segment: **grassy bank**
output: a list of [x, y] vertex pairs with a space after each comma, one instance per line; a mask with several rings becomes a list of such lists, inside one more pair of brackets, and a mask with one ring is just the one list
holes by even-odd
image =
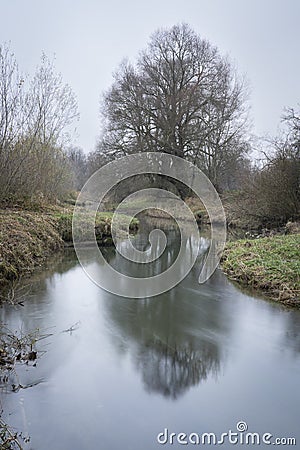
[[257, 289], [270, 298], [283, 304], [300, 308], [300, 234], [268, 237], [254, 240], [248, 240], [244, 239], [228, 243], [224, 252], [222, 259], [222, 267], [225, 273], [233, 280], [235, 280], [245, 286]]
[[[68, 243], [72, 243], [72, 221], [73, 207], [69, 205], [65, 206], [45, 206], [33, 209], [10, 208], [0, 209], [0, 287], [17, 280], [22, 276], [27, 276], [38, 267], [42, 267], [49, 256], [61, 250]], [[98, 213], [96, 217], [95, 230], [96, 238], [99, 244], [103, 245], [111, 243], [111, 230], [112, 212], [106, 213]], [[130, 225], [131, 231], [136, 231], [138, 222], [135, 218]], [[82, 240], [85, 240], [86, 226], [86, 222], [82, 222]]]

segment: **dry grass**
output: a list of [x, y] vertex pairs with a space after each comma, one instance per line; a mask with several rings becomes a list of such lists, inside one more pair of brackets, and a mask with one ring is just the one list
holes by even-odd
[[63, 242], [56, 227], [56, 223], [52, 216], [48, 214], [10, 209], [0, 210], [0, 286], [6, 282], [15, 280], [22, 274], [26, 274], [31, 273], [34, 268], [41, 266], [49, 255], [60, 250], [63, 246]]

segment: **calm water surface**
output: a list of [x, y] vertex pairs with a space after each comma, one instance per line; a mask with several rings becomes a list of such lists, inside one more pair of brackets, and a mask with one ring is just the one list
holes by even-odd
[[[50, 269], [32, 279], [31, 296], [22, 307], [14, 308], [6, 306], [0, 310], [1, 319], [10, 329], [28, 331], [38, 328], [53, 335], [39, 343], [39, 350], [44, 351], [35, 367], [18, 367], [21, 384], [25, 386], [38, 380], [37, 386], [15, 392], [1, 392], [1, 403], [8, 422], [31, 436], [29, 448], [39, 450], [136, 450], [161, 448], [155, 437], [166, 428], [170, 433], [213, 432], [219, 435], [231, 429], [236, 431], [236, 423], [241, 420], [247, 422], [249, 431], [272, 434], [276, 437], [296, 437], [300, 449], [300, 312], [285, 310], [279, 306], [243, 293], [218, 270], [204, 286], [197, 283], [197, 265], [183, 282], [172, 290], [155, 298], [137, 300], [117, 297], [100, 289], [91, 282], [78, 263], [74, 252], [70, 250], [57, 260]], [[169, 231], [169, 245], [160, 262], [152, 265], [151, 271], [155, 273], [159, 263], [162, 267], [176, 255], [177, 234]], [[119, 269], [136, 274], [136, 264], [128, 265], [111, 249], [104, 249], [107, 259]], [[86, 248], [86, 259], [91, 264], [95, 264], [93, 250]], [[141, 249], [148, 241], [142, 233], [135, 240]], [[244, 448], [249, 446], [223, 444], [220, 448]], [[163, 446], [170, 448], [185, 448], [175, 443]], [[202, 240], [203, 251], [207, 246], [207, 241]], [[76, 323], [74, 331], [65, 332]], [[191, 444], [185, 447], [198, 448]]]

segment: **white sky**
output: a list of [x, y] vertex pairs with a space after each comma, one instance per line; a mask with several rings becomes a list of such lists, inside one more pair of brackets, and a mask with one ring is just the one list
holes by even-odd
[[125, 0], [11, 0], [0, 0], [0, 42], [10, 41], [21, 69], [30, 73], [38, 63], [43, 50], [49, 56], [56, 55], [56, 69], [62, 73], [65, 82], [71, 85], [77, 97], [81, 117], [78, 126], [78, 137], [76, 143], [86, 151], [93, 150], [100, 131], [99, 108], [100, 95], [112, 83], [112, 73], [124, 57], [134, 60], [140, 50], [146, 46], [150, 36], [157, 28], [183, 22], [189, 23], [195, 31], [218, 47], [221, 53], [229, 55], [240, 73], [246, 75], [250, 83], [252, 112], [254, 131], [258, 135], [276, 133], [284, 106], [296, 106], [300, 101], [300, 0]]

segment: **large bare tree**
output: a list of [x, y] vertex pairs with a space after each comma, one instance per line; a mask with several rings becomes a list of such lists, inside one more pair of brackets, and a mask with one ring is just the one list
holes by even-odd
[[244, 83], [239, 80], [233, 68], [227, 59], [220, 56], [218, 50], [207, 41], [200, 38], [186, 23], [158, 31], [153, 34], [146, 50], [141, 53], [134, 65], [124, 61], [114, 76], [114, 82], [111, 88], [105, 93], [102, 106], [104, 132], [99, 144], [99, 150], [105, 152], [114, 157], [145, 151], [157, 151], [169, 153], [191, 160], [202, 168], [217, 186], [220, 182], [220, 178], [225, 170], [231, 170], [234, 161], [247, 151], [248, 145], [245, 139], [245, 131], [247, 124], [246, 91]]

